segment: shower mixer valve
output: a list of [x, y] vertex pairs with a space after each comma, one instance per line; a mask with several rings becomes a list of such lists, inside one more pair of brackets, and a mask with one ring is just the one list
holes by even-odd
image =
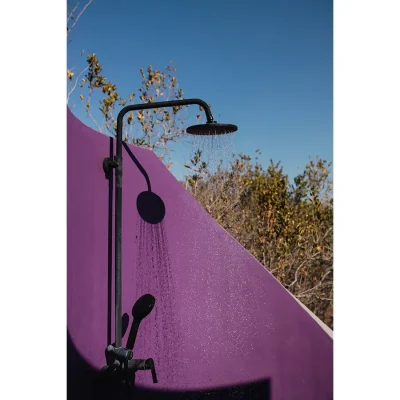
[[112, 358], [120, 363], [131, 360], [133, 358], [133, 354], [132, 350], [124, 348], [123, 347], [117, 348], [111, 345], [110, 344], [107, 348], [107, 352], [111, 357], [109, 358]]
[[133, 359], [133, 351], [134, 345], [141, 321], [151, 312], [155, 304], [155, 298], [149, 294], [145, 294], [137, 300], [132, 309], [133, 322], [127, 343], [127, 347], [116, 347], [113, 345], [109, 345], [106, 350], [106, 354], [107, 366], [103, 367], [102, 371], [112, 377], [117, 379], [119, 381], [125, 381], [126, 385], [130, 387], [134, 384], [137, 370], [151, 370], [153, 382], [154, 384], [158, 382], [153, 358], [145, 359]]
[[139, 370], [150, 370], [152, 374], [153, 384], [158, 382], [156, 373], [154, 360], [152, 358], [146, 359], [133, 359], [133, 353], [131, 349], [123, 348], [124, 347], [117, 348], [111, 345], [108, 345], [107, 350], [108, 368], [110, 368], [119, 375], [120, 379], [125, 381], [128, 386], [132, 386], [135, 381], [136, 372]]

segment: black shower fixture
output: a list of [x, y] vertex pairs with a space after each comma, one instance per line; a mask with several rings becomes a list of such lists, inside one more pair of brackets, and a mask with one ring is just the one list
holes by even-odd
[[220, 135], [234, 132], [238, 129], [236, 125], [218, 123], [214, 119], [208, 104], [199, 99], [183, 99], [170, 101], [130, 105], [123, 108], [119, 113], [117, 119], [116, 155], [111, 158], [104, 159], [103, 166], [107, 178], [109, 178], [115, 169], [115, 250], [114, 254], [115, 260], [115, 346], [113, 352], [115, 354], [121, 354], [125, 357], [130, 358], [129, 349], [122, 348], [122, 320], [121, 316], [122, 312], [122, 278], [121, 274], [122, 256], [122, 175], [123, 169], [122, 148], [123, 146], [145, 178], [148, 186], [148, 190], [140, 193], [137, 199], [137, 207], [140, 217], [149, 224], [156, 224], [161, 222], [165, 215], [165, 206], [161, 198], [151, 191], [151, 187], [149, 177], [144, 169], [137, 160], [130, 150], [128, 145], [124, 143], [122, 138], [123, 128], [123, 118], [128, 112], [133, 111], [170, 107], [177, 107], [191, 105], [198, 105], [203, 109], [206, 115], [207, 123], [192, 126], [187, 128], [187, 133], [194, 135]]

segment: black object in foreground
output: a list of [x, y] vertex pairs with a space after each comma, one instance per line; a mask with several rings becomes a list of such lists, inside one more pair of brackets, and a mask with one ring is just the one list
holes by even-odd
[[[190, 105], [198, 105], [204, 110], [207, 119], [207, 123], [202, 125], [189, 127], [186, 131], [190, 134], [199, 135], [219, 135], [227, 133], [231, 133], [237, 130], [237, 126], [230, 124], [221, 124], [214, 120], [211, 110], [208, 104], [200, 99], [182, 99], [178, 100], [130, 105], [123, 108], [119, 113], [117, 117], [117, 132], [116, 155], [111, 158], [104, 161], [103, 166], [107, 179], [111, 179], [114, 170], [115, 172], [115, 249], [114, 253], [115, 261], [115, 342], [117, 348], [121, 347], [122, 337], [122, 321], [121, 317], [122, 311], [122, 274], [121, 270], [122, 260], [122, 177], [123, 167], [122, 148], [124, 144], [123, 139], [123, 121], [124, 117], [128, 112], [149, 109], [172, 107], [178, 107]], [[153, 215], [149, 215], [150, 213], [142, 207], [140, 209], [145, 218], [141, 215], [143, 219], [147, 218], [150, 223], [157, 223], [161, 221], [165, 213], [165, 209], [158, 205], [157, 214], [153, 209]], [[146, 179], [148, 186], [148, 191], [151, 192], [149, 181], [146, 171], [137, 162], [137, 166]], [[160, 203], [160, 200], [155, 200], [158, 196], [153, 194], [152, 201]]]
[[150, 314], [154, 307], [155, 303], [155, 298], [150, 294], [145, 294], [136, 301], [132, 309], [132, 315], [134, 319], [132, 323], [131, 329], [126, 347], [110, 345], [107, 347], [106, 352], [107, 366], [102, 368], [103, 377], [111, 381], [119, 382], [124, 381], [128, 387], [133, 386], [135, 379], [135, 375], [138, 370], [151, 370], [152, 374], [153, 382], [157, 384], [157, 378], [154, 361], [153, 359], [133, 359], [133, 350], [139, 327], [142, 320]]

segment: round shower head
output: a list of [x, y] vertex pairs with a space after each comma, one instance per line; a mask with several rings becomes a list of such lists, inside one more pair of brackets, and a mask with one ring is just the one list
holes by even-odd
[[213, 122], [209, 123], [201, 124], [191, 126], [186, 129], [186, 133], [194, 135], [221, 135], [235, 132], [238, 128], [236, 125]]

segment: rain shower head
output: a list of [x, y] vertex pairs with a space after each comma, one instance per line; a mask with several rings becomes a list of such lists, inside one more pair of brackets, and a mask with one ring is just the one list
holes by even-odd
[[213, 122], [208, 122], [210, 123], [194, 125], [187, 128], [186, 131], [188, 134], [204, 136], [211, 135], [221, 135], [236, 132], [238, 128], [236, 125], [230, 124], [221, 123]]

